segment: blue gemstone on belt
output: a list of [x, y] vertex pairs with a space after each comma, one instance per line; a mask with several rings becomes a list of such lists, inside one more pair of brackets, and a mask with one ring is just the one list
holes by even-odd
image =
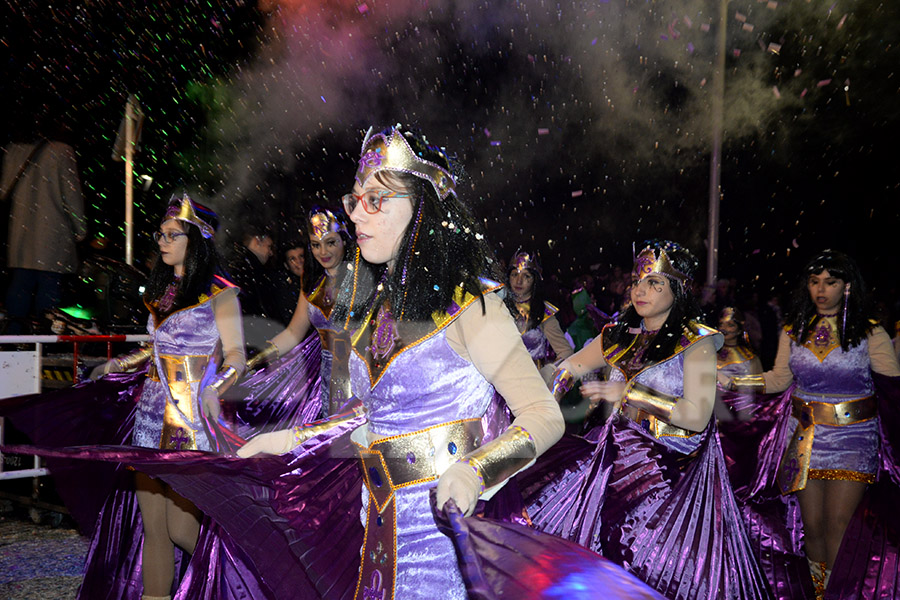
[[846, 412], [845, 413], [845, 417], [850, 417], [850, 412], [848, 411]]
[[410, 452], [408, 452], [406, 456], [407, 461], [409, 464], [413, 464], [416, 462], [416, 458], [414, 453]]
[[457, 451], [457, 447], [455, 443], [451, 441], [448, 445], [448, 450], [451, 455], [455, 455]]
[[383, 519], [381, 515], [377, 516], [376, 521], [377, 526], [382, 526], [383, 524]]
[[379, 488], [383, 485], [383, 481], [378, 470], [374, 467], [370, 467], [369, 472], [370, 480], [375, 487]]

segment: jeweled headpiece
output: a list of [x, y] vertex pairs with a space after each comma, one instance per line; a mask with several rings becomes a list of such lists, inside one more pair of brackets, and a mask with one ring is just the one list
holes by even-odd
[[[178, 196], [173, 195], [169, 202], [169, 206], [161, 222], [173, 219], [179, 220], [197, 226], [204, 238], [212, 238], [215, 233], [215, 227], [207, 221], [214, 220], [216, 214], [193, 201], [185, 192], [180, 199]], [[201, 219], [201, 215], [206, 216], [207, 220]]]
[[734, 322], [742, 331], [744, 327], [744, 318], [734, 307], [725, 307], [720, 314], [720, 323]]
[[683, 286], [687, 286], [691, 281], [690, 277], [675, 268], [669, 258], [664, 248], [660, 248], [646, 247], [634, 258], [633, 275], [638, 281], [653, 273], [662, 275], [668, 278], [680, 282]]
[[449, 171], [435, 163], [423, 159], [417, 156], [399, 129], [395, 127], [388, 131], [373, 135], [371, 128], [364, 139], [355, 179], [360, 186], [364, 186], [369, 177], [381, 171], [389, 171], [407, 173], [429, 181], [440, 198], [444, 199], [451, 193], [455, 194], [455, 180]]
[[341, 220], [331, 211], [325, 208], [317, 207], [310, 211], [308, 221], [308, 232], [311, 238], [320, 240], [330, 233], [337, 233], [344, 232], [349, 238], [349, 233], [345, 223]]
[[530, 270], [542, 278], [542, 269], [536, 255], [527, 251], [519, 249], [513, 256], [509, 264], [509, 272], [515, 271], [521, 273], [526, 270]]

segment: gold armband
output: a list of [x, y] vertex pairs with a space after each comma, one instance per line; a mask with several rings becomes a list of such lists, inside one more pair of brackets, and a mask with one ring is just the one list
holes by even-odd
[[551, 392], [558, 403], [573, 387], [574, 383], [574, 377], [570, 371], [562, 367], [557, 367], [554, 373], [550, 388]]
[[734, 390], [752, 392], [765, 393], [765, 381], [764, 376], [760, 374], [754, 375], [734, 376], [729, 384], [729, 389]]
[[536, 457], [537, 453], [535, 444], [530, 434], [523, 428], [515, 425], [508, 428], [503, 434], [486, 444], [472, 451], [462, 458], [460, 462], [465, 463], [473, 468], [481, 483], [481, 492], [500, 484], [523, 468], [529, 465]]
[[137, 368], [147, 361], [152, 356], [152, 345], [146, 345], [126, 355], [114, 359], [114, 362], [121, 371], [125, 371]]
[[252, 371], [259, 367], [259, 366], [269, 364], [272, 358], [277, 358], [279, 355], [279, 349], [272, 341], [268, 341], [266, 347], [247, 361], [246, 368], [248, 372]]
[[308, 440], [341, 424], [351, 420], [364, 413], [364, 409], [361, 403], [350, 410], [317, 422], [297, 426], [293, 428], [293, 444], [292, 448], [296, 447]]
[[226, 390], [237, 380], [238, 376], [237, 370], [232, 366], [229, 365], [219, 369], [214, 380], [206, 387], [214, 389], [220, 396]]
[[627, 387], [624, 394], [624, 404], [634, 408], [645, 412], [666, 422], [670, 422], [672, 412], [676, 404], [681, 398], [666, 394], [640, 383], [635, 382]]

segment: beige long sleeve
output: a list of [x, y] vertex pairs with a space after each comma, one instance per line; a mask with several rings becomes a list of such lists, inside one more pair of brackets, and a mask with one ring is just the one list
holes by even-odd
[[559, 440], [564, 431], [564, 421], [559, 408], [541, 377], [523, 343], [509, 311], [496, 294], [486, 294], [485, 299], [485, 314], [479, 301], [473, 303], [448, 327], [446, 338], [450, 346], [464, 359], [470, 361], [504, 398], [515, 416], [513, 423], [529, 432], [533, 438], [538, 456]]
[[894, 350], [892, 342], [888, 334], [882, 326], [876, 326], [868, 333], [868, 350], [872, 371], [888, 376], [900, 376], [900, 365]]
[[565, 336], [563, 332], [556, 316], [551, 316], [543, 322], [540, 326], [545, 336], [549, 342], [558, 360], [568, 358], [574, 354], [574, 350]]
[[304, 293], [300, 292], [297, 305], [290, 321], [286, 328], [269, 341], [277, 348], [279, 356], [283, 356], [297, 345], [306, 335], [310, 327], [310, 323], [308, 309], [308, 301]]
[[764, 373], [765, 389], [765, 393], [775, 393], [783, 391], [787, 389], [793, 381], [793, 376], [789, 365], [791, 349], [791, 339], [783, 329], [780, 334], [778, 347], [775, 361], [771, 370]]
[[559, 366], [569, 371], [575, 379], [579, 379], [586, 373], [608, 366], [602, 351], [601, 339], [601, 335], [597, 335], [590, 343], [574, 354], [562, 362]]
[[223, 366], [230, 366], [234, 368], [239, 376], [244, 373], [246, 361], [240, 305], [236, 288], [230, 288], [216, 295], [211, 301], [216, 324], [221, 340], [223, 352]]
[[706, 337], [684, 350], [683, 395], [674, 406], [670, 419], [671, 424], [693, 431], [702, 431], [708, 424], [713, 411], [716, 395], [716, 352], [713, 337]]

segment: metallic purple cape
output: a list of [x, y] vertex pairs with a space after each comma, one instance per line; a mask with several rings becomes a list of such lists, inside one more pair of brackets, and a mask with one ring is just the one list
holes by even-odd
[[559, 598], [570, 600], [618, 599], [659, 600], [665, 598], [619, 566], [576, 544], [522, 525], [478, 517], [463, 517], [451, 499], [440, 512], [435, 509], [435, 490], [431, 492], [432, 507], [438, 528], [454, 542], [460, 567], [470, 600], [498, 600], [502, 598], [514, 598], [518, 600], [533, 600]]
[[614, 414], [603, 426], [589, 433], [590, 440], [566, 437], [537, 461], [539, 465], [519, 475], [529, 514], [538, 529], [576, 542], [625, 567], [652, 587], [671, 599], [764, 599], [772, 596], [747, 537], [729, 481], [714, 422], [701, 435], [698, 449], [690, 455], [675, 453], [625, 418]]
[[[192, 451], [176, 452], [130, 447], [107, 447], [38, 449], [42, 455], [75, 459], [124, 463], [163, 480], [197, 505], [219, 530], [205, 541], [203, 532], [192, 562], [198, 564], [195, 577], [184, 577], [176, 598], [221, 597], [209, 591], [217, 586], [231, 594], [239, 587], [258, 590], [247, 598], [351, 599], [355, 590], [363, 528], [359, 520], [361, 480], [349, 434], [364, 421], [361, 416], [311, 439], [291, 452], [280, 456], [259, 456], [248, 459]], [[200, 562], [215, 559], [215, 554], [205, 557], [199, 551], [211, 548], [228, 555], [226, 562]], [[109, 557], [110, 566], [132, 555]], [[33, 451], [31, 447], [10, 447], [9, 452]], [[187, 594], [197, 585], [207, 596]], [[221, 569], [234, 574], [222, 581]], [[238, 598], [243, 596], [223, 594], [223, 598]], [[203, 576], [203, 582], [195, 582], [197, 576]], [[133, 539], [122, 534], [123, 541]]]
[[321, 395], [327, 392], [327, 381], [324, 386], [320, 378], [321, 344], [317, 335], [310, 335], [287, 353], [266, 367], [248, 376], [225, 394], [226, 404], [234, 404], [237, 408], [235, 421], [238, 434], [245, 439], [262, 432], [287, 428], [314, 421], [319, 417], [322, 406]]

